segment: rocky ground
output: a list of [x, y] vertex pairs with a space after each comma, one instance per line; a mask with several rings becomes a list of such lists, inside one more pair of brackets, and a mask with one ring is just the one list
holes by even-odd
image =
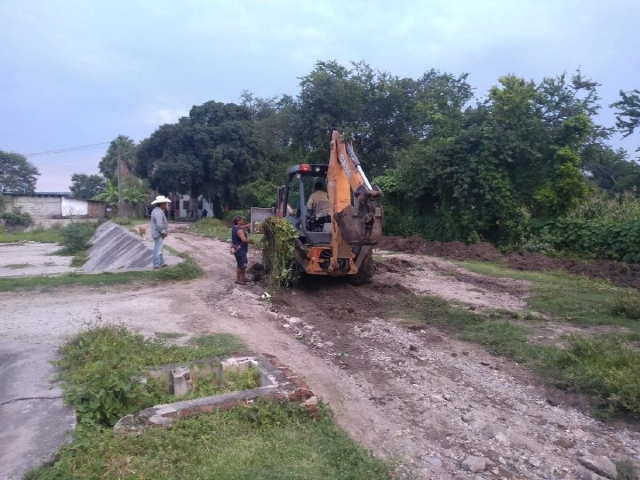
[[[167, 331], [194, 335], [216, 332], [236, 333], [253, 351], [273, 354], [308, 382], [313, 391], [331, 406], [341, 427], [368, 448], [397, 462], [396, 478], [430, 479], [475, 478], [495, 479], [542, 478], [616, 478], [614, 461], [629, 459], [640, 462], [640, 436], [632, 425], [602, 424], [589, 415], [583, 398], [543, 387], [538, 378], [516, 365], [488, 354], [479, 346], [457, 340], [451, 334], [432, 328], [408, 328], [392, 313], [399, 300], [415, 293], [432, 293], [479, 310], [490, 308], [523, 309], [529, 285], [487, 278], [464, 271], [441, 259], [423, 256], [385, 254], [388, 260], [372, 284], [358, 288], [345, 283], [322, 282], [283, 292], [271, 303], [260, 299], [264, 289], [258, 284], [244, 288], [233, 284], [234, 262], [226, 243], [173, 231], [166, 242], [174, 249], [190, 253], [205, 269], [206, 277], [184, 284], [170, 284], [137, 290], [127, 286], [102, 290], [76, 288], [68, 292], [39, 293], [35, 303], [32, 293], [0, 294], [0, 341], [42, 342], [55, 347], [84, 325], [97, 321], [121, 323], [148, 335]], [[251, 253], [251, 261], [259, 261], [259, 255]]]

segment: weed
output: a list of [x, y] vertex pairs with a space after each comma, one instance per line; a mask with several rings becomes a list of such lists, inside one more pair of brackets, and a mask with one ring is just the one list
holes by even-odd
[[[246, 347], [238, 339], [230, 335], [204, 337], [196, 348], [180, 346], [167, 346], [159, 339], [148, 340], [121, 327], [107, 326], [94, 328], [80, 333], [60, 349], [61, 359], [56, 363], [60, 369], [60, 376], [64, 381], [65, 400], [75, 407], [80, 427], [113, 426], [123, 415], [166, 401], [168, 392], [162, 390], [162, 385], [151, 376], [145, 376], [146, 366], [192, 361], [200, 358], [221, 356]], [[139, 380], [146, 377], [146, 383]]]
[[71, 263], [71, 267], [77, 267], [75, 268], [81, 267], [85, 264], [88, 259], [88, 254], [87, 250], [81, 250], [76, 252], [72, 259]]
[[280, 287], [294, 284], [299, 280], [298, 270], [298, 266], [294, 256], [295, 248], [295, 242], [298, 236], [298, 233], [291, 223], [285, 219], [277, 217], [269, 217], [263, 224], [263, 228], [264, 234], [262, 243], [263, 247], [263, 256], [264, 266], [268, 276], [268, 290], [273, 295]]
[[66, 252], [73, 254], [79, 251], [87, 248], [89, 240], [90, 240], [96, 228], [96, 225], [91, 223], [79, 223], [73, 222], [60, 230], [60, 233], [63, 239], [62, 242], [66, 248]]
[[631, 291], [628, 291], [617, 294], [610, 304], [610, 312], [614, 315], [620, 316], [635, 320], [640, 320], [640, 296], [637, 292]]
[[227, 411], [176, 421], [172, 428], [153, 428], [139, 433], [114, 436], [112, 432], [89, 432], [74, 444], [63, 448], [55, 465], [38, 469], [27, 474], [26, 480], [59, 480], [73, 478], [115, 478], [168, 479], [183, 480], [199, 478], [244, 479], [264, 480], [277, 478], [319, 480], [328, 479], [381, 480], [390, 478], [390, 465], [374, 457], [348, 437], [346, 433], [336, 426], [327, 407], [320, 405], [320, 419], [312, 419], [305, 410], [296, 404], [262, 400], [251, 406], [242, 406]]

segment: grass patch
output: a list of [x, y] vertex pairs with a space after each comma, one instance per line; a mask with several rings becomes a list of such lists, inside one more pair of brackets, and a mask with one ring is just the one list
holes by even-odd
[[177, 421], [171, 429], [153, 428], [138, 434], [126, 434], [115, 436], [109, 431], [92, 433], [73, 445], [63, 448], [57, 464], [27, 473], [25, 480], [59, 480], [77, 478], [123, 478], [189, 480], [198, 478], [270, 480], [274, 479], [339, 480], [387, 480], [392, 472], [389, 465], [373, 456], [347, 436], [334, 422], [328, 409], [321, 405], [319, 419], [312, 419], [302, 408], [295, 404], [260, 401], [252, 406], [243, 406], [227, 411]]
[[[176, 421], [172, 428], [151, 428], [141, 432], [116, 435], [108, 428], [123, 415], [151, 405], [163, 398], [147, 369], [148, 365], [181, 362], [228, 355], [246, 347], [235, 336], [224, 334], [193, 338], [190, 347], [169, 346], [157, 339], [146, 339], [121, 327], [110, 326], [93, 328], [81, 333], [61, 348], [58, 364], [64, 384], [65, 399], [75, 406], [79, 421], [74, 442], [60, 449], [56, 463], [27, 473], [24, 479], [43, 480], [87, 478], [194, 479], [198, 478], [259, 479], [389, 479], [391, 469], [387, 463], [375, 458], [346, 435], [334, 422], [330, 411], [324, 404], [319, 404], [319, 418], [314, 418], [301, 406], [295, 403], [262, 400], [226, 411]], [[227, 385], [202, 385], [201, 394], [217, 393], [221, 390], [253, 387], [259, 380], [253, 371], [229, 376]], [[139, 380], [146, 375], [146, 385]]]
[[460, 332], [462, 339], [480, 344], [493, 354], [505, 357], [530, 367], [549, 383], [559, 388], [591, 395], [596, 401], [598, 412], [610, 415], [628, 413], [640, 419], [640, 352], [629, 343], [639, 337], [637, 333], [626, 334], [614, 333], [587, 337], [578, 335], [568, 336], [568, 348], [531, 344], [528, 339], [531, 328], [501, 319], [495, 319], [498, 313], [478, 314], [448, 303], [437, 297], [407, 297], [398, 300], [398, 309], [402, 309], [404, 320], [413, 325], [429, 325]]
[[[246, 346], [234, 336], [228, 334], [212, 335], [191, 346], [167, 346], [161, 338], [146, 339], [141, 335], [130, 332], [123, 327], [106, 326], [83, 331], [60, 349], [61, 359], [55, 363], [60, 368], [60, 378], [64, 381], [63, 385], [65, 400], [75, 407], [80, 429], [87, 428], [111, 427], [123, 416], [145, 408], [172, 400], [163, 382], [148, 374], [146, 367], [154, 365], [163, 365], [221, 356], [246, 350]], [[146, 378], [146, 383], [140, 382], [141, 378]]]
[[30, 266], [28, 263], [24, 263], [20, 264], [12, 264], [6, 265], [6, 267], [13, 270], [26, 268]]
[[634, 320], [640, 320], [640, 294], [634, 291], [629, 291], [616, 295], [615, 297], [611, 302], [609, 308], [610, 313], [614, 315], [623, 317]]
[[77, 268], [81, 267], [85, 264], [88, 259], [88, 251], [86, 250], [81, 250], [76, 252], [71, 261], [71, 267], [75, 267]]
[[41, 243], [61, 243], [63, 239], [59, 228], [45, 229], [38, 228], [27, 232], [8, 232], [0, 231], [0, 243], [12, 243], [24, 241], [31, 241]]
[[206, 237], [212, 238], [216, 238], [223, 241], [231, 241], [231, 226], [228, 222], [224, 222], [215, 218], [203, 218], [188, 227], [189, 233], [192, 233]]
[[0, 279], [0, 292], [20, 290], [36, 290], [46, 288], [55, 288], [81, 286], [97, 288], [114, 285], [129, 284], [135, 283], [141, 286], [148, 286], [167, 281], [184, 281], [194, 279], [203, 275], [203, 270], [192, 258], [184, 254], [180, 255], [185, 259], [181, 263], [168, 268], [157, 270], [127, 272], [91, 274], [70, 273], [49, 277], [40, 276], [34, 277], [6, 278]]
[[181, 338], [187, 335], [188, 334], [183, 333], [173, 332], [155, 332], [155, 337], [162, 340], [171, 340]]
[[640, 298], [638, 292], [632, 289], [617, 287], [605, 280], [591, 279], [584, 276], [573, 275], [562, 272], [528, 272], [511, 270], [496, 264], [480, 262], [462, 262], [461, 266], [471, 271], [488, 276], [526, 280], [533, 283], [533, 295], [525, 299], [529, 307], [537, 311], [546, 312], [558, 320], [565, 320], [588, 325], [600, 325], [605, 324], [623, 326], [640, 333], [640, 322], [627, 318], [620, 313], [613, 313], [611, 307], [618, 297], [633, 298]]

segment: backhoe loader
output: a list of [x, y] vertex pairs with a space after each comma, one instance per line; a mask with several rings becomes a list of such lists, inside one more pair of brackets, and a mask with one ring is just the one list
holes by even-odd
[[[287, 169], [286, 183], [278, 189], [278, 198], [271, 214], [286, 218], [297, 230], [299, 235], [295, 242], [295, 258], [301, 271], [309, 275], [324, 275], [336, 277], [349, 276], [358, 284], [370, 281], [373, 271], [372, 249], [382, 236], [383, 210], [379, 203], [382, 193], [378, 187], [370, 184], [355, 153], [351, 142], [343, 142], [338, 131], [333, 131], [328, 165], [312, 164], [300, 164]], [[307, 208], [307, 199], [313, 187], [319, 184], [325, 185], [329, 203], [319, 212]], [[263, 260], [265, 268], [270, 271], [270, 260], [265, 253]], [[265, 234], [265, 242], [273, 241]]]

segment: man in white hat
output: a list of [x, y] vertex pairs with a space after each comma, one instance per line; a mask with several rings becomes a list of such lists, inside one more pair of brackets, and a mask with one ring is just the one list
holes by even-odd
[[153, 260], [153, 269], [159, 269], [169, 266], [164, 261], [162, 252], [163, 250], [163, 241], [168, 234], [168, 222], [164, 212], [171, 201], [164, 196], [160, 195], [151, 203], [156, 206], [151, 213], [151, 235], [154, 241]]

